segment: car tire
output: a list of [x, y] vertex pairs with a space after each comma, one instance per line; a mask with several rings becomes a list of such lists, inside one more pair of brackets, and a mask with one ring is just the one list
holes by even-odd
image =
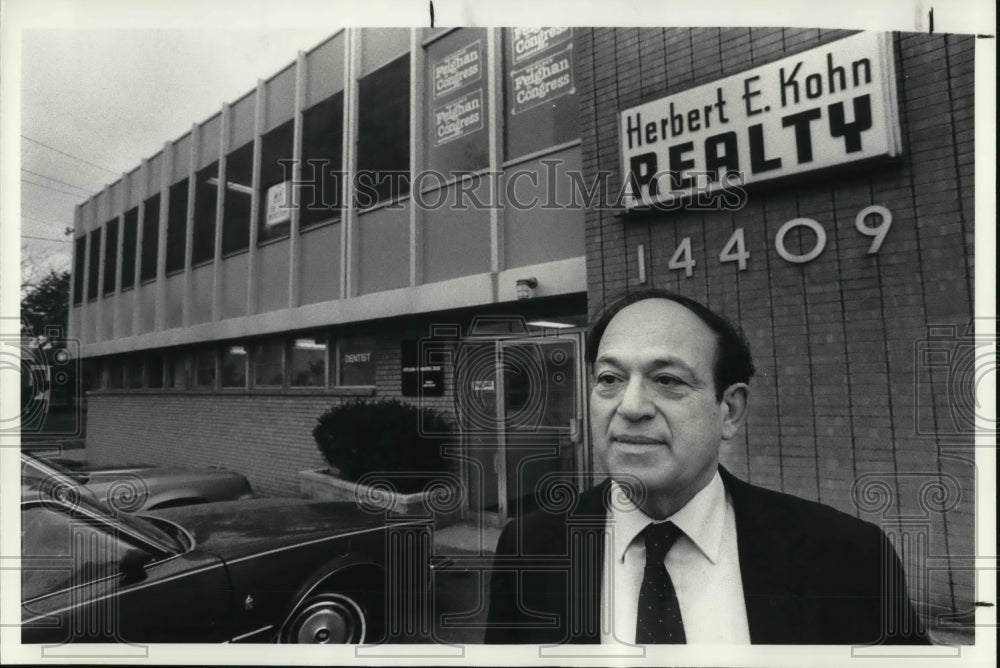
[[383, 606], [379, 605], [380, 596], [373, 596], [373, 590], [362, 586], [348, 587], [327, 586], [321, 591], [311, 593], [297, 606], [284, 625], [278, 642], [294, 644], [355, 644], [380, 642], [384, 634], [384, 619]]

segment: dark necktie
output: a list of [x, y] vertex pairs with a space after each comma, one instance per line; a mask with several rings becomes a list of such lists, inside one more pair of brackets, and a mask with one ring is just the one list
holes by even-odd
[[673, 584], [664, 563], [666, 555], [682, 531], [671, 522], [647, 525], [642, 533], [645, 541], [646, 557], [643, 580], [638, 599], [636, 635], [636, 644], [667, 643], [682, 644], [686, 642], [680, 607]]

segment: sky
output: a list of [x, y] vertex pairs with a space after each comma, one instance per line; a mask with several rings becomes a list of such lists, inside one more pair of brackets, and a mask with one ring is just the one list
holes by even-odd
[[65, 227], [72, 227], [74, 207], [162, 149], [164, 142], [175, 139], [220, 110], [223, 102], [234, 100], [255, 87], [257, 78], [266, 78], [294, 60], [299, 49], [308, 50], [330, 36], [338, 26], [322, 23], [293, 28], [248, 27], [243, 29], [180, 28], [37, 28], [22, 33], [22, 62], [20, 162], [22, 252], [49, 268], [62, 269], [70, 267], [70, 237], [64, 236]]

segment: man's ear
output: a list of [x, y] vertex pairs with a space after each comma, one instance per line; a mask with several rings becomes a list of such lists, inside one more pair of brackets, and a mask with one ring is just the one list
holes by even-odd
[[744, 383], [734, 383], [725, 390], [720, 405], [722, 421], [722, 440], [730, 440], [737, 434], [747, 417], [749, 400], [749, 386]]

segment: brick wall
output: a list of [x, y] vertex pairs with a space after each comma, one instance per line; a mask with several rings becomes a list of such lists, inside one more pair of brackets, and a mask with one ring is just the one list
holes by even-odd
[[[732, 212], [686, 211], [625, 220], [614, 211], [590, 210], [586, 216], [588, 307], [592, 313], [613, 296], [638, 287], [637, 245], [646, 246], [647, 286], [667, 287], [700, 300], [741, 323], [750, 340], [759, 374], [752, 383], [752, 410], [743, 436], [723, 451], [723, 463], [739, 476], [760, 485], [814, 499], [878, 523], [892, 534], [922, 532], [930, 539], [926, 554], [913, 546], [903, 548], [912, 592], [925, 613], [967, 614], [972, 611], [973, 575], [967, 556], [973, 553], [974, 470], [970, 430], [954, 427], [953, 371], [928, 369], [916, 352], [930, 325], [954, 325], [963, 333], [973, 313], [973, 38], [953, 35], [897, 35], [894, 40], [904, 152], [899, 164], [803, 180], [790, 187], [749, 188], [746, 207]], [[584, 178], [591, 183], [600, 169], [613, 173], [608, 190], [616, 193], [621, 182], [617, 117], [619, 110], [718, 79], [845, 36], [844, 30], [708, 29], [595, 29], [576, 36]], [[774, 250], [775, 233], [784, 222], [797, 217], [815, 218], [828, 232], [825, 252], [808, 264], [788, 264]], [[867, 255], [871, 239], [855, 232], [854, 217], [861, 208], [878, 203], [890, 209], [895, 221], [879, 253]], [[717, 257], [736, 228], [743, 228], [750, 257], [745, 272]], [[683, 238], [690, 237], [696, 266], [691, 277], [666, 265]], [[798, 240], [791, 234], [785, 239], [790, 250]]]
[[[88, 457], [94, 461], [113, 463], [132, 462], [199, 467], [221, 466], [246, 474], [256, 492], [265, 495], [297, 496], [300, 491], [296, 471], [326, 467], [311, 433], [319, 415], [330, 407], [353, 398], [398, 398], [416, 404], [417, 398], [401, 396], [401, 340], [416, 340], [429, 335], [429, 325], [396, 322], [383, 328], [352, 328], [351, 334], [375, 336], [376, 385], [373, 397], [371, 391], [342, 395], [288, 394], [257, 392], [236, 394], [217, 392], [101, 392], [88, 395]], [[454, 402], [450, 391], [452, 374], [445, 372], [446, 396], [420, 399], [419, 403], [453, 416]]]

